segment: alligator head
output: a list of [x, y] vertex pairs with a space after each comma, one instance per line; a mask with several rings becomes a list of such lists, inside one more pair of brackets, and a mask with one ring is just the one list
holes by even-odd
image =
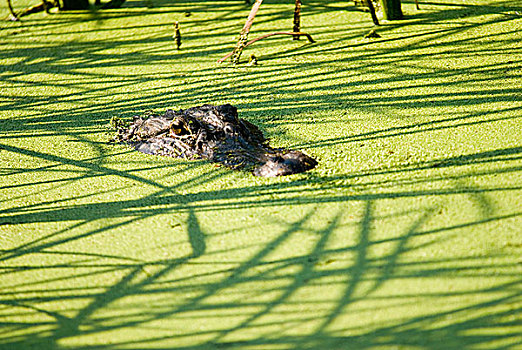
[[152, 114], [135, 117], [130, 126], [116, 125], [117, 131], [116, 140], [132, 145], [137, 150], [143, 153], [189, 159], [204, 159], [221, 164], [229, 168], [250, 171], [257, 176], [270, 177], [301, 173], [313, 168], [318, 164], [315, 160], [299, 151], [272, 148], [258, 127], [243, 119], [238, 118], [237, 109], [233, 105], [226, 104], [218, 106], [206, 105], [178, 111], [169, 110], [163, 115], [156, 115]]

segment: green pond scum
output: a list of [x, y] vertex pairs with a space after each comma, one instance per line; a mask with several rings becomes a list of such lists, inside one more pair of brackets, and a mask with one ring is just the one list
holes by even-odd
[[[0, 350], [284, 349], [403, 350], [521, 349], [522, 343], [522, 68], [522, 2], [512, 0], [443, 0], [424, 1], [402, 0], [403, 20], [374, 23], [353, 1], [302, 1], [300, 28], [314, 37], [315, 43], [276, 35], [247, 46], [238, 65], [215, 63], [233, 50], [251, 6], [242, 1], [141, 1], [127, 0], [120, 9], [31, 14], [18, 21], [0, 21]], [[127, 120], [150, 111], [182, 110], [205, 104], [236, 106], [241, 117], [258, 126], [273, 146], [301, 150], [319, 162], [312, 171], [267, 179], [227, 169], [205, 161], [155, 157], [107, 141], [110, 121]], [[250, 32], [251, 38], [292, 29], [294, 0], [266, 0], [260, 9]], [[172, 25], [179, 21], [184, 43], [177, 51]], [[31, 6], [34, 2], [12, 0], [15, 10]], [[1, 2], [0, 15], [8, 17], [7, 3]], [[258, 65], [247, 65], [250, 55], [255, 55]], [[364, 38], [373, 29], [380, 38]]]

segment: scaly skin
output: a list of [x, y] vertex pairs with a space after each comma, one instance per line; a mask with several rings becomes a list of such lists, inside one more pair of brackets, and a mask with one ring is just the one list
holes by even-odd
[[128, 126], [116, 125], [117, 131], [116, 140], [132, 145], [137, 150], [143, 153], [189, 159], [204, 159], [221, 164], [232, 169], [250, 171], [257, 176], [270, 177], [294, 174], [304, 172], [314, 168], [318, 164], [315, 160], [299, 151], [272, 148], [259, 129], [251, 123], [243, 119], [238, 118], [236, 107], [227, 104], [219, 106], [205, 105], [178, 111], [169, 110], [163, 115], [148, 115], [135, 117], [133, 122]]

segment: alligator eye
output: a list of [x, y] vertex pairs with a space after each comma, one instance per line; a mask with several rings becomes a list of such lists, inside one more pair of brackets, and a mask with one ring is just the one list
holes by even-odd
[[174, 118], [171, 123], [170, 126], [170, 133], [173, 135], [179, 135], [183, 133], [184, 125], [183, 121], [179, 118]]
[[187, 134], [187, 131], [184, 126], [180, 123], [179, 124], [175, 122], [176, 123], [171, 124], [170, 128], [171, 132], [171, 134], [179, 136], [186, 134]]

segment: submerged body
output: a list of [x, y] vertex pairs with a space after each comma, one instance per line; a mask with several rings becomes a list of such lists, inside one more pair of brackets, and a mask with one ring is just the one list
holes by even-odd
[[135, 117], [131, 125], [126, 127], [118, 126], [117, 140], [130, 144], [137, 150], [143, 153], [189, 159], [204, 159], [221, 164], [229, 168], [250, 171], [257, 176], [270, 177], [294, 174], [304, 172], [314, 168], [318, 164], [315, 160], [299, 151], [271, 148], [259, 128], [247, 121], [238, 117], [237, 110], [234, 106], [228, 104], [218, 106], [206, 105], [178, 111], [169, 110], [163, 115], [152, 115], [141, 117]]

